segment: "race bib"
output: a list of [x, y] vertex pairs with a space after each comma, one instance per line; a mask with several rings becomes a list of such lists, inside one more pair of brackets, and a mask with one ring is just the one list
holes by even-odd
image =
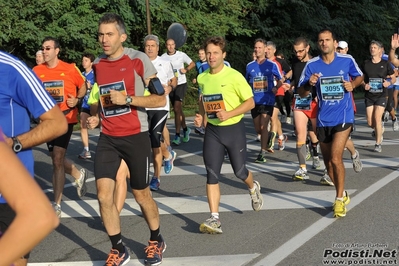
[[120, 81], [120, 82], [113, 83], [99, 86], [100, 101], [103, 113], [105, 117], [119, 116], [120, 115], [126, 114], [131, 112], [131, 110], [130, 106], [122, 105], [117, 105], [112, 103], [110, 95], [110, 91], [113, 90], [119, 91], [123, 93], [124, 95], [128, 95], [127, 94], [125, 86], [124, 81]]
[[305, 97], [301, 98], [298, 94], [294, 94], [294, 100], [295, 98], [294, 106], [294, 110], [311, 110], [312, 94], [310, 93]]
[[330, 101], [340, 100], [343, 99], [345, 91], [344, 89], [343, 82], [343, 77], [341, 76], [336, 76], [332, 77], [321, 77], [320, 80], [320, 86], [322, 97], [323, 100]]
[[216, 114], [216, 110], [217, 110], [221, 109], [226, 110], [222, 94], [214, 94], [212, 95], [203, 95], [203, 98], [202, 96], [205, 112], [207, 113], [207, 117], [210, 119], [217, 118]]
[[267, 77], [254, 77], [253, 82], [253, 88], [255, 93], [258, 92], [267, 92], [268, 88], [268, 84]]
[[374, 93], [382, 93], [383, 91], [383, 79], [381, 78], [369, 78], [369, 82], [370, 88], [369, 92]]
[[43, 84], [48, 93], [50, 94], [57, 103], [61, 103], [64, 102], [64, 82], [63, 80], [59, 80], [57, 81], [47, 81], [43, 82]]

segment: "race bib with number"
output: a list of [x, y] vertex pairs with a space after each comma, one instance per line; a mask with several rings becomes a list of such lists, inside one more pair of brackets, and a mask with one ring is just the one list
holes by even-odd
[[370, 92], [373, 93], [382, 93], [383, 91], [383, 79], [381, 78], [369, 78]]
[[341, 76], [335, 76], [333, 77], [321, 77], [320, 80], [320, 87], [323, 101], [324, 100], [329, 101], [336, 100], [340, 100], [344, 98], [344, 94], [345, 92], [343, 84], [343, 77]]
[[255, 93], [258, 92], [267, 92], [268, 88], [268, 82], [267, 77], [254, 77], [253, 82], [253, 88]]
[[124, 81], [119, 81], [121, 82], [117, 82], [109, 84], [99, 86], [100, 101], [102, 108], [103, 113], [105, 117], [109, 117], [121, 115], [132, 112], [130, 106], [120, 105], [113, 104], [111, 100], [110, 93], [111, 90], [121, 91], [124, 95], [128, 95], [127, 94], [125, 86]]
[[301, 98], [298, 94], [294, 94], [295, 103], [294, 104], [294, 110], [311, 110], [312, 94], [310, 93], [305, 97]]
[[216, 114], [216, 110], [217, 110], [221, 109], [226, 110], [222, 94], [215, 94], [211, 95], [203, 95], [203, 101], [205, 112], [207, 113], [207, 117], [210, 119], [217, 118]]
[[57, 103], [62, 103], [64, 100], [64, 81], [62, 80], [57, 80], [55, 81], [47, 81], [43, 82], [43, 84], [48, 93], [50, 94]]

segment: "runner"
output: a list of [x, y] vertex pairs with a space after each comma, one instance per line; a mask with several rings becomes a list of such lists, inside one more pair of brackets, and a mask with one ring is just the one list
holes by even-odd
[[[321, 55], [309, 60], [301, 76], [298, 86], [302, 87], [304, 93], [300, 95], [303, 99], [311, 90], [315, 85], [319, 110], [317, 118], [317, 135], [320, 145], [324, 161], [329, 175], [332, 179], [336, 190], [336, 198], [333, 205], [334, 217], [344, 217], [346, 214], [346, 206], [350, 201], [349, 194], [344, 190], [345, 180], [345, 169], [342, 157], [345, 145], [351, 131], [354, 120], [354, 114], [351, 95], [351, 91], [362, 83], [363, 79], [363, 75], [352, 56], [348, 55], [343, 55], [335, 53], [336, 38], [332, 31], [328, 29], [322, 29], [318, 35], [318, 45]], [[353, 81], [349, 81], [351, 77]]]
[[[271, 61], [265, 58], [266, 45], [266, 41], [262, 39], [255, 39], [254, 49], [257, 59], [247, 64], [245, 77], [247, 81], [252, 88], [254, 96], [255, 106], [251, 111], [252, 116], [256, 133], [260, 135], [261, 149], [255, 163], [266, 163], [266, 155], [268, 147], [268, 127], [271, 118], [276, 109], [274, 108], [276, 88], [281, 86], [283, 81], [282, 72], [281, 72], [277, 63]], [[274, 87], [274, 79], [278, 80], [277, 85]]]
[[245, 113], [254, 107], [253, 95], [250, 87], [243, 76], [237, 71], [224, 65], [224, 58], [226, 54], [226, 41], [221, 37], [211, 37], [206, 40], [205, 45], [207, 60], [211, 68], [198, 76], [198, 82], [202, 89], [203, 94], [201, 103], [204, 108], [200, 108], [200, 114], [197, 114], [194, 122], [196, 126], [201, 125], [205, 112], [208, 118], [206, 126], [206, 133], [204, 137], [203, 156], [204, 162], [207, 172], [207, 183], [206, 188], [211, 217], [201, 224], [199, 230], [203, 233], [218, 234], [222, 233], [221, 223], [219, 217], [220, 192], [219, 179], [221, 168], [224, 158], [224, 151], [227, 149], [232, 167], [236, 176], [240, 179], [247, 185], [252, 202], [252, 208], [257, 211], [261, 210], [263, 203], [259, 182], [253, 180], [253, 174], [245, 167], [246, 153], [247, 149], [246, 146], [245, 125], [242, 119]]

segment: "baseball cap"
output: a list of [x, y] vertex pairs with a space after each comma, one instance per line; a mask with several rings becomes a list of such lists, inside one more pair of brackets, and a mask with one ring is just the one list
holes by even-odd
[[338, 46], [340, 48], [344, 49], [348, 47], [348, 43], [345, 41], [339, 41]]

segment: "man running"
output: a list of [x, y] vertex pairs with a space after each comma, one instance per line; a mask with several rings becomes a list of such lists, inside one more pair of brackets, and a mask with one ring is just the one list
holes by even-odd
[[336, 38], [332, 31], [328, 29], [322, 29], [318, 35], [318, 47], [322, 54], [308, 61], [302, 74], [298, 85], [302, 87], [303, 93], [299, 96], [304, 97], [311, 91], [313, 86], [316, 86], [316, 91], [319, 110], [317, 118], [317, 135], [320, 145], [324, 161], [329, 175], [332, 179], [336, 190], [336, 197], [333, 205], [334, 217], [344, 217], [346, 214], [346, 206], [350, 201], [349, 194], [344, 190], [345, 180], [345, 169], [342, 158], [345, 145], [351, 131], [354, 120], [354, 115], [351, 91], [362, 83], [364, 75], [351, 55], [343, 55], [335, 53]]
[[236, 176], [244, 182], [248, 188], [252, 203], [252, 208], [256, 211], [261, 210], [263, 203], [259, 182], [253, 180], [253, 175], [246, 167], [245, 163], [247, 150], [246, 146], [245, 125], [242, 119], [245, 113], [254, 107], [254, 103], [252, 91], [245, 79], [238, 71], [224, 65], [224, 59], [226, 55], [226, 43], [223, 37], [211, 37], [206, 40], [205, 45], [207, 60], [209, 64], [210, 68], [198, 76], [198, 82], [202, 89], [202, 97], [200, 106], [205, 107], [200, 109], [200, 114], [197, 114], [194, 122], [196, 126], [201, 125], [204, 116], [207, 115], [206, 133], [204, 137], [203, 152], [204, 163], [207, 171], [207, 183], [206, 188], [211, 217], [201, 224], [199, 229], [202, 233], [217, 234], [222, 234], [221, 223], [219, 217], [220, 189], [219, 184], [219, 180], [221, 168], [224, 158], [225, 149], [228, 151], [230, 162]]

